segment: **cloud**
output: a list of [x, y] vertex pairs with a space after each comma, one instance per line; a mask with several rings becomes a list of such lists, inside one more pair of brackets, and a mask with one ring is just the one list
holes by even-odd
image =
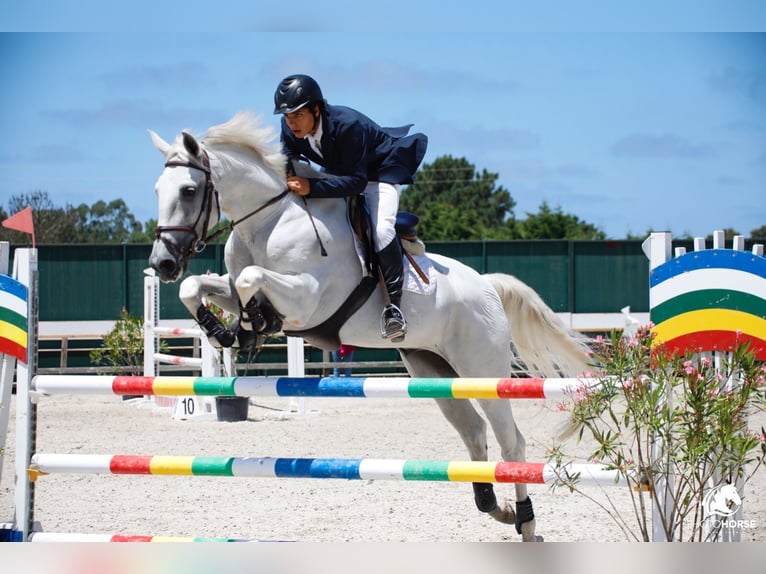
[[561, 177], [588, 178], [598, 177], [599, 171], [589, 166], [579, 165], [562, 165], [555, 168], [555, 174]]
[[141, 100], [113, 100], [103, 104], [101, 107], [92, 109], [79, 108], [52, 110], [43, 112], [43, 116], [50, 120], [73, 125], [79, 129], [83, 128], [120, 126], [137, 127], [173, 126], [182, 125], [191, 118], [210, 118], [220, 117], [220, 113], [212, 109], [195, 109], [176, 107], [169, 108], [157, 101]]
[[452, 155], [464, 155], [465, 151], [481, 155], [492, 155], [503, 154], [509, 151], [523, 151], [537, 148], [540, 144], [540, 137], [530, 131], [507, 128], [489, 129], [481, 127], [464, 128], [450, 123], [443, 122], [427, 125], [424, 131], [428, 134], [430, 142], [438, 142], [439, 148], [465, 150], [458, 153], [446, 151], [438, 153], [452, 153]]
[[311, 73], [322, 86], [353, 87], [367, 91], [376, 91], [384, 89], [389, 93], [396, 90], [406, 93], [428, 93], [431, 97], [448, 98], [456, 92], [485, 93], [491, 96], [491, 100], [487, 105], [496, 106], [499, 99], [518, 89], [517, 84], [508, 78], [506, 74], [499, 74], [488, 77], [460, 71], [446, 66], [441, 69], [434, 67], [425, 67], [383, 59], [370, 60], [354, 65], [329, 65], [302, 55], [298, 56], [288, 56], [266, 67], [267, 74], [277, 77], [292, 73], [296, 70], [313, 70]]
[[703, 144], [696, 144], [673, 135], [666, 135], [634, 134], [621, 139], [611, 146], [611, 152], [617, 156], [653, 159], [678, 158], [691, 158], [708, 157], [714, 155], [714, 150], [712, 146]]
[[766, 133], [766, 125], [755, 121], [743, 120], [739, 120], [735, 121], [729, 122], [722, 126], [722, 129], [741, 134], [758, 136]]
[[206, 86], [210, 86], [215, 81], [216, 75], [212, 73], [204, 63], [197, 61], [188, 61], [165, 65], [147, 65], [112, 71], [98, 76], [109, 89], [116, 90], [122, 90], [126, 88], [133, 90], [142, 87], [156, 87], [193, 88], [199, 85], [202, 77]]
[[38, 163], [57, 163], [82, 162], [88, 159], [83, 153], [74, 146], [55, 143], [57, 144], [44, 144], [38, 146], [31, 151], [30, 156], [31, 161]]
[[721, 176], [717, 178], [717, 181], [720, 185], [728, 187], [733, 186], [739, 186], [743, 184], [743, 179], [738, 177], [728, 176]]
[[748, 72], [740, 70], [732, 66], [728, 67], [710, 74], [707, 79], [708, 84], [716, 91], [727, 94], [731, 93], [744, 95], [745, 97], [756, 100], [766, 100], [766, 73], [762, 72]]

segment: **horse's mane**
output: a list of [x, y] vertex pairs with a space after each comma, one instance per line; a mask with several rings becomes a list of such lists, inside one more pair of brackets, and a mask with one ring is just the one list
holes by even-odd
[[247, 148], [251, 150], [264, 160], [267, 166], [280, 173], [284, 173], [287, 160], [281, 150], [281, 146], [277, 138], [276, 130], [272, 126], [263, 125], [260, 117], [248, 111], [240, 111], [225, 123], [210, 127], [204, 134], [203, 139], [206, 144], [221, 145], [231, 144]]

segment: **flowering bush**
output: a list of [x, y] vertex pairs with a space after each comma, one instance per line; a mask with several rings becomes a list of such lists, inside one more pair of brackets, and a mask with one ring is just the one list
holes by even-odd
[[[104, 336], [102, 347], [90, 351], [89, 356], [91, 363], [95, 365], [106, 365], [110, 367], [109, 371], [118, 372], [124, 374], [139, 375], [143, 374], [144, 358], [144, 325], [142, 317], [130, 315], [124, 307], [121, 311], [120, 319], [116, 321], [112, 330]], [[160, 351], [167, 352], [167, 345], [161, 340], [160, 345]]]
[[[558, 408], [568, 411], [579, 441], [586, 439], [595, 445], [589, 460], [617, 471], [627, 482], [637, 528], [631, 528], [631, 520], [621, 515], [613, 504], [601, 504], [629, 539], [652, 540], [651, 505], [665, 502], [666, 513], [662, 517], [661, 526], [667, 540], [696, 541], [717, 539], [722, 521], [713, 522], [705, 513], [704, 503], [706, 492], [725, 484], [735, 484], [741, 492], [744, 485], [766, 463], [766, 431], [751, 429], [748, 422], [754, 413], [766, 410], [766, 369], [743, 344], [715, 359], [709, 354], [675, 354], [653, 344], [650, 328], [641, 328], [634, 338], [622, 338], [614, 331], [609, 339], [597, 339], [594, 357], [599, 372], [593, 374], [601, 384], [581, 387]], [[559, 470], [555, 486], [565, 486], [584, 495], [576, 477], [566, 473], [567, 457], [562, 444], [551, 449], [549, 458]]]

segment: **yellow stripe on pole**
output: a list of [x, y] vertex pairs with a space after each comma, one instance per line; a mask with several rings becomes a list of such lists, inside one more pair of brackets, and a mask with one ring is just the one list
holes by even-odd
[[484, 462], [478, 461], [474, 462], [458, 461], [449, 462], [447, 473], [450, 481], [463, 482], [495, 482], [495, 475], [496, 463], [492, 462]]
[[192, 466], [195, 456], [153, 456], [150, 462], [150, 472], [154, 475], [193, 475]]
[[185, 376], [185, 377], [180, 376], [176, 377], [172, 376], [163, 376], [154, 378], [153, 385], [153, 390], [155, 395], [170, 395], [187, 396], [194, 395], [194, 384], [196, 377]]
[[14, 343], [15, 343], [24, 348], [27, 348], [27, 332], [10, 323], [0, 321], [0, 337], [7, 339]]
[[452, 384], [452, 392], [454, 398], [477, 398], [498, 399], [497, 387], [500, 379], [472, 378], [462, 378], [460, 379], [455, 379]]
[[746, 335], [752, 335], [766, 340], [766, 320], [751, 314], [739, 311], [722, 309], [708, 309], [689, 312], [680, 314], [654, 326], [652, 330], [656, 335], [655, 344], [659, 344], [665, 341], [669, 341], [681, 336], [695, 332], [719, 330], [724, 331], [740, 332]]
[[184, 543], [193, 542], [195, 539], [192, 537], [181, 537], [159, 536], [152, 536], [151, 542], [178, 543]]

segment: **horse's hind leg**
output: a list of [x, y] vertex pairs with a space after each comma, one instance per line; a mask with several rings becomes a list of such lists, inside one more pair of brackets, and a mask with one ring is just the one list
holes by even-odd
[[[504, 461], [526, 462], [526, 443], [514, 420], [510, 401], [494, 399], [490, 400], [477, 400], [486, 415], [501, 449], [501, 456]], [[529, 497], [527, 485], [523, 483], [514, 484], [516, 499], [516, 513], [508, 508], [508, 516], [515, 525], [518, 533], [522, 535], [522, 541], [542, 541], [542, 537], [535, 535], [536, 525], [532, 503]], [[499, 521], [502, 517], [495, 516]]]
[[[515, 524], [524, 541], [536, 541], [534, 515], [525, 484], [515, 484], [518, 514], [504, 500], [502, 506], [498, 504], [492, 483], [473, 483], [474, 497], [477, 508], [503, 523]], [[436, 399], [436, 403], [447, 420], [457, 431], [467, 448], [471, 461], [486, 461], [488, 457], [486, 423], [469, 400], [443, 399]], [[524, 461], [525, 443], [513, 420], [509, 402], [502, 400], [487, 401], [488, 414], [493, 430], [501, 445], [503, 459]], [[456, 373], [440, 356], [424, 351], [401, 351], [402, 358], [411, 375], [419, 377], [457, 377]]]

